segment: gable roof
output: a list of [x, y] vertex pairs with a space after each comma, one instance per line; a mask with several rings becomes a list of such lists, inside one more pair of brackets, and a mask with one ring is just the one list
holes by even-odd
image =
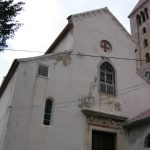
[[129, 17], [139, 8], [149, 0], [139, 0], [138, 2], [132, 11], [129, 15], [128, 17]]
[[118, 24], [127, 36], [133, 41], [132, 37], [131, 36], [127, 30], [125, 28], [115, 16], [110, 12], [108, 8], [107, 9], [108, 13], [112, 16], [114, 21]]
[[148, 109], [144, 111], [144, 112], [140, 114], [128, 121], [125, 125], [126, 127], [130, 127], [140, 124], [138, 123], [143, 123], [144, 121], [148, 121], [149, 120], [150, 122], [150, 108], [148, 108]]
[[131, 36], [127, 30], [125, 28], [120, 22], [111, 12], [108, 8], [109, 7], [106, 7], [102, 8], [93, 10], [80, 13], [69, 16], [68, 19], [71, 19], [71, 17], [79, 17], [83, 15], [85, 16], [93, 13], [93, 14], [101, 12], [107, 12], [113, 19], [117, 24], [117, 26], [118, 24], [120, 28], [121, 26], [121, 28], [130, 39], [132, 40]]
[[113, 19], [121, 28], [130, 39], [132, 40], [131, 36], [128, 32], [124, 27], [118, 20], [109, 10], [106, 6], [105, 8], [97, 9], [93, 10], [80, 13], [71, 15], [67, 17], [68, 21], [68, 23], [62, 31], [51, 45], [45, 53], [46, 54], [51, 53], [53, 52], [55, 47], [59, 44], [64, 37], [70, 30], [73, 26], [72, 18], [75, 17], [79, 17], [83, 15], [86, 16], [84, 15], [88, 15], [94, 13], [103, 12], [107, 12]]
[[55, 50], [54, 49], [59, 43], [68, 32], [69, 32], [73, 25], [72, 22], [69, 21], [68, 23], [62, 31], [51, 45], [45, 53], [46, 54], [51, 53]]

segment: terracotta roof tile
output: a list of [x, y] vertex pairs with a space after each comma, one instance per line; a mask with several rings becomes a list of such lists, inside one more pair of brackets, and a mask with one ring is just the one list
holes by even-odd
[[142, 113], [131, 119], [132, 120], [127, 121], [126, 125], [129, 126], [133, 124], [136, 124], [138, 122], [142, 122], [143, 120], [150, 119], [150, 108], [148, 109]]

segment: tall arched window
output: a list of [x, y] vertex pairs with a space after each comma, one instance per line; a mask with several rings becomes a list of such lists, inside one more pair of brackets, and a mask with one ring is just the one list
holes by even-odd
[[146, 21], [144, 12], [142, 10], [141, 12], [140, 15], [141, 13], [142, 22], [145, 22]]
[[150, 57], [149, 53], [146, 53], [145, 55], [146, 63], [150, 62]]
[[146, 7], [144, 10], [146, 18], [147, 19], [149, 19], [148, 13], [148, 9]]
[[143, 34], [147, 33], [146, 32], [146, 30], [145, 26], [142, 30]]
[[52, 107], [53, 101], [51, 99], [47, 99], [45, 105], [44, 119], [43, 122], [44, 125], [50, 125], [51, 123], [51, 119]]
[[138, 26], [141, 25], [141, 19], [140, 15], [137, 15], [136, 17], [136, 21]]
[[145, 140], [144, 147], [146, 148], [150, 148], [150, 134], [148, 134]]
[[148, 40], [146, 39], [145, 38], [143, 42], [144, 48], [147, 47], [148, 47]]
[[100, 92], [103, 92], [108, 94], [115, 95], [115, 73], [114, 69], [110, 63], [106, 62], [105, 62], [101, 64], [100, 69]]

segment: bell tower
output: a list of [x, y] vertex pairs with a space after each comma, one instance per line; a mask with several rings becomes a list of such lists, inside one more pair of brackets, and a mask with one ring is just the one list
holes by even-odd
[[129, 16], [131, 29], [131, 33], [132, 37], [136, 44], [135, 52], [137, 61], [137, 71], [142, 77], [148, 81], [150, 81], [150, 0], [139, 0], [135, 7], [132, 11]]

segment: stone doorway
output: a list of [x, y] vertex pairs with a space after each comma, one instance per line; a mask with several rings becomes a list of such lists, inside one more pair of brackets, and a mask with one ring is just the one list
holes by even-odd
[[82, 111], [85, 115], [87, 119], [87, 129], [86, 127], [87, 134], [85, 138], [86, 148], [86, 150], [123, 150], [123, 139], [124, 135], [123, 124], [127, 118], [122, 116], [105, 113], [92, 110], [82, 109]]

